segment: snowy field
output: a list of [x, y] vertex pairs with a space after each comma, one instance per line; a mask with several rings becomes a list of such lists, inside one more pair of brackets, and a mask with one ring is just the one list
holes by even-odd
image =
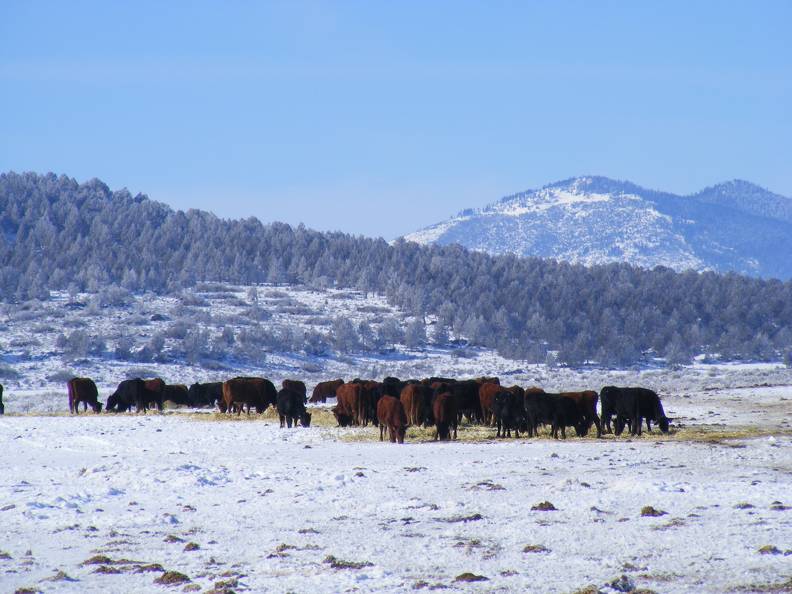
[[[374, 429], [279, 429], [274, 418], [223, 422], [212, 415], [7, 416], [0, 419], [0, 443], [5, 444], [0, 485], [0, 590], [7, 593], [23, 587], [50, 592], [224, 591], [283, 592], [397, 592], [443, 588], [451, 591], [506, 592], [593, 592], [623, 575], [637, 588], [659, 592], [750, 592], [789, 591], [792, 561], [792, 436], [781, 429], [774, 435], [732, 440], [648, 436], [637, 440], [549, 439], [436, 443], [414, 439], [403, 447], [374, 441]], [[155, 583], [168, 571], [181, 572], [191, 581], [167, 587]], [[467, 572], [488, 580], [468, 583], [456, 579]], [[664, 515], [641, 516], [645, 505]], [[549, 501], [555, 511], [531, 509]]]
[[[332, 320], [343, 317], [378, 332], [391, 319], [406, 327], [414, 318], [389, 307], [382, 299], [353, 292], [263, 288], [255, 299], [245, 287], [174, 297], [138, 296], [115, 305], [97, 306], [95, 297], [58, 295], [43, 304], [5, 307], [2, 320], [0, 378], [5, 387], [6, 416], [0, 417], [0, 591], [89, 592], [207, 591], [222, 592], [391, 592], [436, 590], [482, 592], [792, 592], [792, 370], [778, 364], [698, 364], [683, 368], [573, 369], [531, 365], [458, 343], [431, 344], [410, 348], [398, 341], [379, 350], [315, 353], [276, 349], [307, 333], [331, 335]], [[494, 429], [462, 427], [458, 443], [432, 443], [430, 431], [409, 429], [405, 446], [378, 443], [375, 428], [335, 428], [326, 407], [314, 411], [315, 427], [281, 431], [271, 411], [262, 417], [236, 420], [209, 411], [167, 410], [164, 414], [68, 416], [64, 378], [72, 373], [97, 378], [102, 402], [119, 381], [131, 375], [161, 376], [171, 383], [217, 380], [240, 374], [304, 379], [310, 390], [317, 381], [334, 378], [498, 375], [505, 385], [541, 386], [549, 390], [599, 389], [605, 385], [641, 385], [657, 390], [672, 421], [672, 435], [644, 437], [494, 440]], [[277, 339], [259, 353], [245, 336], [252, 321]], [[120, 343], [130, 351], [124, 360], [114, 355]], [[88, 336], [62, 337], [84, 327]], [[531, 509], [549, 501], [555, 510]], [[155, 357], [141, 349], [161, 346]], [[661, 515], [641, 515], [647, 505]], [[200, 326], [201, 337], [183, 330]]]

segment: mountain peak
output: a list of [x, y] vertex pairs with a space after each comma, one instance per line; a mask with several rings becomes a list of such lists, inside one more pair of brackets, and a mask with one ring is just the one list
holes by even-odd
[[406, 236], [406, 240], [421, 243], [460, 244], [467, 248], [496, 254], [509, 253], [524, 256], [548, 257], [587, 265], [620, 262], [651, 268], [660, 265], [680, 270], [731, 270], [749, 274], [792, 278], [792, 267], [779, 253], [792, 253], [792, 201], [744, 180], [731, 180], [689, 196], [681, 196], [644, 188], [629, 181], [584, 174], [504, 197], [482, 208], [463, 210], [456, 216]]

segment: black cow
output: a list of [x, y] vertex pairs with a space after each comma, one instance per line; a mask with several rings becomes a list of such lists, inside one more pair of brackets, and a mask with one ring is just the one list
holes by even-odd
[[610, 416], [615, 414], [614, 433], [620, 436], [625, 426], [629, 424], [631, 435], [641, 435], [643, 419], [647, 424], [647, 430], [651, 431], [651, 421], [656, 421], [662, 433], [668, 433], [670, 420], [665, 414], [659, 397], [656, 392], [649, 389], [634, 387], [621, 388], [613, 386], [607, 386], [601, 390], [601, 397], [603, 405], [603, 417], [607, 417], [606, 423], [610, 425]]
[[482, 420], [481, 407], [479, 395], [480, 384], [474, 380], [466, 380], [449, 384], [445, 384], [448, 390], [454, 397], [456, 402], [458, 421], [461, 421], [463, 415], [466, 416], [469, 422], [479, 422]]
[[179, 384], [166, 384], [162, 392], [163, 401], [169, 401], [180, 406], [190, 406], [191, 404], [189, 397], [189, 390], [185, 385]]
[[497, 427], [497, 437], [511, 437], [511, 430], [513, 429], [515, 433], [515, 437], [519, 438], [519, 429], [525, 422], [526, 415], [523, 400], [523, 398], [516, 393], [505, 390], [501, 390], [495, 394], [494, 400], [492, 404], [492, 411]]
[[551, 424], [551, 435], [557, 439], [559, 428], [563, 439], [565, 439], [565, 428], [569, 426], [574, 427], [578, 436], [584, 436], [587, 431], [586, 419], [581, 413], [577, 403], [572, 399], [564, 397], [558, 394], [540, 393], [526, 391], [524, 402], [527, 420], [527, 426], [529, 438], [537, 434], [539, 424]]
[[280, 427], [283, 428], [285, 423], [290, 429], [293, 423], [296, 428], [298, 420], [303, 427], [309, 427], [311, 420], [311, 414], [306, 411], [304, 397], [300, 392], [291, 389], [283, 388], [277, 394], [276, 405], [280, 420]]
[[222, 402], [222, 382], [212, 382], [210, 383], [194, 383], [189, 387], [188, 394], [188, 399], [191, 406], [209, 406], [213, 407], [217, 404]]
[[114, 393], [108, 399], [106, 405], [106, 411], [125, 412], [132, 409], [132, 405], [136, 406], [136, 412], [145, 411], [148, 396], [146, 392], [145, 384], [143, 380], [138, 378], [121, 381]]

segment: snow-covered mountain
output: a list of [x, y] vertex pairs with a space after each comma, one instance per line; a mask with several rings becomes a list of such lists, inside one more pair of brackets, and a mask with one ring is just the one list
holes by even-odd
[[602, 177], [578, 177], [506, 197], [484, 208], [464, 210], [454, 217], [405, 236], [406, 240], [422, 243], [459, 244], [472, 249], [498, 254], [511, 253], [523, 256], [549, 257], [589, 265], [613, 262], [626, 262], [644, 267], [665, 266], [675, 269], [731, 271], [765, 277], [792, 278], [792, 199], [775, 194], [748, 182], [736, 180], [710, 187], [688, 197], [645, 189], [634, 184]]

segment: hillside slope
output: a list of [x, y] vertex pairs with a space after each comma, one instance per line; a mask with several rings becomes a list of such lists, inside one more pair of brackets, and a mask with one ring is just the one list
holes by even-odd
[[792, 251], [792, 200], [767, 191], [750, 183], [736, 180], [708, 188], [689, 197], [644, 189], [634, 184], [601, 177], [579, 177], [506, 197], [484, 208], [465, 210], [448, 220], [407, 235], [405, 239], [419, 243], [458, 244], [471, 249], [496, 254], [547, 257], [587, 265], [623, 262], [647, 268], [660, 265], [679, 270], [712, 270], [786, 279], [792, 277], [792, 261], [788, 256]]

